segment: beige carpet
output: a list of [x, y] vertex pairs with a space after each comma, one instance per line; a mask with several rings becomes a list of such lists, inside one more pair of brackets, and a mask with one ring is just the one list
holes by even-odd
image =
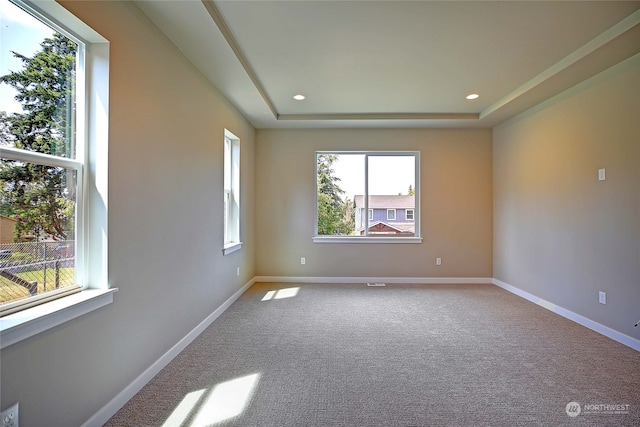
[[273, 426], [640, 426], [640, 353], [615, 342], [492, 285], [421, 285], [389, 284], [385, 287], [369, 287], [363, 284], [260, 284], [254, 285], [111, 419], [106, 426], [204, 426], [208, 425]]

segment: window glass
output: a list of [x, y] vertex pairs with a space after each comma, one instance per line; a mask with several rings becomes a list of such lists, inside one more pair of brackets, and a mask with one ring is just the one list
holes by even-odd
[[79, 233], [77, 229], [81, 215], [78, 211], [81, 199], [83, 159], [77, 159], [76, 139], [76, 81], [84, 45], [62, 34], [11, 3], [3, 2], [1, 11], [3, 20], [1, 54], [3, 59], [0, 71], [0, 218], [0, 304], [4, 305], [66, 288], [77, 288], [75, 243]]
[[224, 171], [224, 246], [223, 253], [228, 253], [239, 248], [240, 242], [240, 141], [237, 137], [227, 130], [225, 130], [224, 141], [224, 161], [223, 165]]
[[335, 235], [346, 236], [355, 235], [357, 231], [357, 224], [362, 223], [363, 215], [356, 215], [355, 196], [364, 194], [365, 178], [364, 174], [365, 166], [365, 155], [359, 154], [317, 153], [316, 161], [317, 189], [317, 235]]
[[413, 219], [416, 206], [416, 196], [418, 152], [317, 152], [316, 158], [317, 193], [316, 198], [316, 219], [317, 223], [316, 236], [367, 237], [417, 237], [416, 225]]

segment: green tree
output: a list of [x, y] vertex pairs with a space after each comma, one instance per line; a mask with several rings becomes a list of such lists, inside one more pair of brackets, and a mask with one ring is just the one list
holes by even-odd
[[333, 163], [339, 160], [338, 155], [326, 154], [319, 154], [317, 157], [317, 186], [318, 208], [318, 235], [348, 235], [354, 233], [355, 221], [353, 202], [347, 198], [345, 200], [341, 199], [345, 192], [340, 187], [338, 183], [341, 179], [335, 176], [335, 172], [332, 168]]
[[410, 183], [408, 190], [408, 194], [406, 195], [413, 196], [415, 195], [415, 190], [411, 184]]
[[[55, 33], [52, 38], [45, 39], [41, 44], [41, 49], [31, 58], [12, 52], [22, 63], [23, 69], [0, 77], [0, 82], [13, 87], [17, 92], [15, 99], [22, 104], [23, 113], [1, 114], [0, 145], [64, 157], [73, 157], [74, 124], [75, 64], [77, 45], [62, 34]], [[0, 169], [0, 213], [11, 215], [19, 219], [16, 229], [15, 239], [20, 240], [30, 233], [47, 233], [58, 239], [67, 239], [72, 228], [75, 194], [69, 194], [67, 182], [74, 178], [63, 168], [3, 159]]]

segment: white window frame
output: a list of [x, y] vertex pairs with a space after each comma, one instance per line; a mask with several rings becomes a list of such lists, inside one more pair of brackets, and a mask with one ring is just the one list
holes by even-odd
[[29, 299], [21, 311], [0, 317], [0, 349], [4, 348], [76, 318], [113, 302], [113, 295], [118, 289], [108, 287], [107, 267], [108, 148], [109, 42], [53, 0], [28, 1], [10, 0], [14, 3], [57, 31], [85, 47], [78, 50], [76, 80], [76, 159], [67, 159], [0, 146], [0, 156], [11, 159], [70, 168], [78, 171], [78, 193], [76, 203], [76, 281], [79, 286], [70, 294], [61, 290], [61, 294], [51, 293]]
[[420, 151], [333, 151], [327, 150], [315, 152], [314, 167], [316, 172], [314, 177], [317, 177], [317, 156], [320, 154], [331, 154], [346, 155], [353, 154], [365, 156], [365, 160], [364, 175], [365, 179], [364, 198], [364, 208], [369, 214], [367, 220], [363, 226], [365, 231], [365, 235], [344, 236], [329, 236], [317, 234], [318, 226], [318, 206], [317, 189], [315, 193], [315, 210], [314, 233], [312, 240], [315, 243], [385, 243], [400, 244], [404, 243], [417, 244], [422, 243], [419, 216], [415, 219], [414, 236], [384, 237], [378, 237], [368, 234], [368, 229], [372, 220], [373, 209], [369, 208], [368, 191], [368, 158], [378, 156], [386, 157], [393, 156], [413, 156], [415, 163], [414, 169], [415, 171], [415, 192], [414, 196], [415, 206], [414, 211], [419, 213], [420, 199]]
[[[408, 221], [414, 221], [415, 217], [415, 210], [410, 208], [407, 208], [405, 211], [405, 219]], [[410, 217], [409, 219], [409, 213], [411, 213]]]
[[[387, 209], [387, 214], [386, 216], [388, 221], [395, 221], [396, 219], [396, 209]], [[391, 217], [390, 213], [393, 213], [392, 217]]]
[[224, 129], [224, 162], [223, 166], [224, 180], [223, 188], [224, 196], [224, 235], [223, 254], [226, 255], [241, 249], [242, 243], [240, 237], [240, 139], [227, 129]]

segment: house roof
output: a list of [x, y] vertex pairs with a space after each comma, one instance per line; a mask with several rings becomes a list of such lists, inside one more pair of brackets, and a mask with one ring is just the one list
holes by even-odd
[[[415, 208], [415, 197], [407, 195], [369, 195], [369, 209], [411, 209]], [[354, 198], [356, 208], [364, 208], [364, 195], [356, 195]]]
[[[369, 226], [369, 230], [372, 231], [382, 226], [391, 230], [395, 230], [400, 233], [415, 233], [415, 222], [393, 222], [393, 223], [382, 221], [374, 221]], [[360, 233], [365, 227], [358, 227], [357, 232]]]

